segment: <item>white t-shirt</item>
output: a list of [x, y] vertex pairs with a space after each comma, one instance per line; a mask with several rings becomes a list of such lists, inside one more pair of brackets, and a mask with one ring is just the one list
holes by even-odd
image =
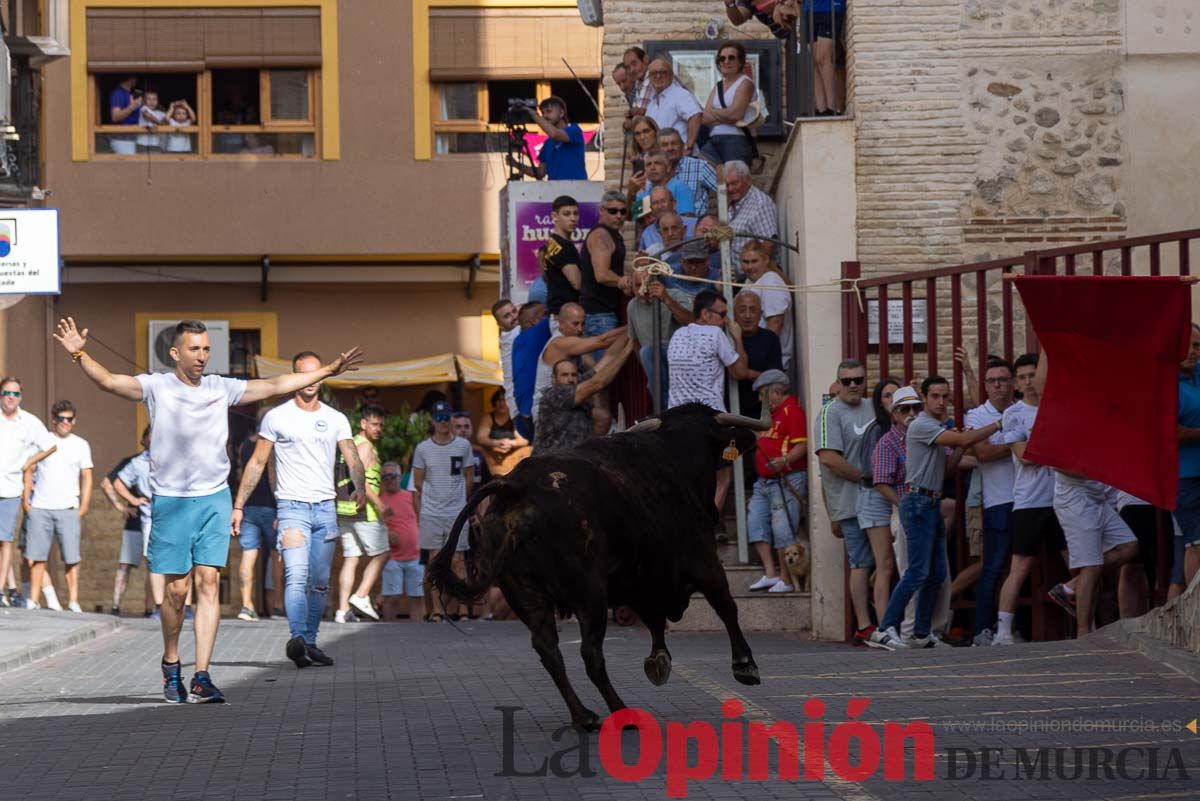
[[199, 497], [213, 494], [226, 488], [230, 467], [226, 446], [228, 438], [228, 407], [238, 404], [245, 393], [247, 381], [214, 375], [203, 375], [199, 387], [186, 384], [173, 373], [140, 374], [135, 378], [140, 383], [154, 434], [150, 450], [152, 494], [174, 497]]
[[[723, 105], [717, 93], [718, 84], [714, 84], [708, 99], [708, 107], [727, 109], [733, 104], [742, 83], [752, 80], [743, 73], [723, 93], [725, 102]], [[710, 136], [724, 135], [743, 136], [742, 129], [733, 124], [723, 123], [711, 126]], [[753, 103], [757, 89], [751, 85], [752, 97], [743, 115], [742, 122], [748, 123], [752, 121], [756, 115]]]
[[[1011, 457], [979, 464], [983, 485], [983, 505], [985, 509], [1013, 501], [1013, 487], [1015, 479], [1015, 469]], [[965, 419], [965, 428], [970, 429], [983, 428], [1000, 419], [1003, 414], [989, 401], [967, 412]], [[988, 443], [994, 445], [1005, 445], [1003, 432], [996, 432], [987, 439]]]
[[553, 366], [546, 362], [544, 357], [549, 344], [562, 335], [552, 321], [551, 328], [551, 336], [542, 350], [538, 357], [535, 374], [535, 383], [533, 393], [532, 419], [536, 422], [539, 415], [540, 399], [543, 392], [551, 385], [553, 376]]
[[660, 93], [652, 90], [646, 106], [648, 116], [654, 119], [659, 128], [674, 128], [680, 135], [685, 144], [688, 142], [688, 121], [694, 116], [702, 113], [703, 109], [691, 92], [675, 81]]
[[[767, 318], [782, 315], [783, 324], [779, 337], [781, 345], [783, 369], [788, 371], [792, 359], [793, 349], [793, 323], [791, 309], [791, 292], [786, 287], [786, 283], [780, 275], [772, 270], [767, 270], [747, 291], [753, 292], [759, 296], [763, 312], [759, 327], [768, 328]], [[775, 289], [767, 287], [780, 287]]]
[[518, 415], [514, 385], [512, 358], [513, 345], [522, 330], [518, 325], [509, 331], [501, 332], [499, 336], [499, 348], [506, 402], [510, 412], [510, 416], [515, 420]]
[[669, 383], [668, 407], [673, 408], [690, 402], [700, 402], [720, 412], [726, 411], [724, 400], [725, 367], [737, 361], [738, 354], [722, 327], [692, 323], [675, 332], [668, 347]]
[[[184, 134], [170, 134], [165, 137], [166, 141], [165, 149], [169, 152], [187, 153], [192, 151], [192, 142], [190, 134], [182, 133]], [[169, 126], [173, 128], [186, 127], [195, 124], [191, 122], [181, 122], [176, 120], [172, 117], [168, 121]]]
[[23, 495], [23, 470], [26, 460], [41, 449], [38, 444], [49, 432], [37, 417], [23, 410], [19, 409], [12, 419], [0, 414], [0, 498], [17, 498]]
[[353, 439], [347, 416], [323, 403], [314, 411], [307, 411], [299, 407], [294, 400], [289, 400], [266, 413], [260, 425], [259, 436], [274, 443], [276, 466], [276, 499], [311, 502], [335, 499], [334, 473], [338, 442]]
[[[1013, 490], [1014, 509], [1052, 508], [1055, 483], [1053, 467], [1021, 463], [1014, 454], [1012, 458], [1015, 476]], [[1038, 407], [1029, 405], [1022, 401], [1018, 401], [1006, 409], [1003, 415], [1004, 427], [1003, 435], [1005, 444], [1028, 442], [1037, 417]]]
[[83, 469], [93, 469], [91, 449], [87, 441], [74, 434], [62, 437], [46, 432], [37, 443], [41, 451], [57, 445], [56, 451], [38, 463], [35, 474], [32, 506], [37, 509], [57, 510], [78, 508], [80, 499], [80, 474]]

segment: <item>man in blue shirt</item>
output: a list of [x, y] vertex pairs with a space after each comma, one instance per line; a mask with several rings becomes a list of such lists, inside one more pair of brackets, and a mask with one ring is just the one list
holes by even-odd
[[[139, 122], [143, 99], [142, 92], [134, 89], [137, 79], [135, 75], [128, 75], [110, 92], [109, 103], [111, 124], [118, 125], [136, 126]], [[112, 152], [123, 155], [132, 155], [136, 153], [136, 143], [134, 137], [122, 135], [108, 135], [108, 139]]]
[[1200, 567], [1200, 372], [1197, 365], [1200, 360], [1200, 327], [1192, 323], [1188, 356], [1180, 365], [1178, 410], [1179, 476], [1175, 518], [1178, 525], [1176, 535], [1181, 536], [1184, 548], [1184, 585], [1188, 586]]
[[542, 303], [530, 301], [522, 305], [517, 322], [522, 330], [513, 343], [512, 357], [514, 393], [518, 412], [516, 419], [518, 431], [529, 440], [534, 436], [532, 415], [538, 358], [551, 336], [550, 323], [546, 308]]
[[530, 109], [529, 114], [532, 120], [540, 126], [548, 138], [542, 146], [538, 155], [538, 164], [533, 168], [520, 164], [510, 156], [508, 165], [535, 179], [564, 180], [588, 180], [584, 156], [586, 146], [582, 130], [578, 125], [569, 122], [565, 101], [552, 95], [541, 102], [538, 111]]

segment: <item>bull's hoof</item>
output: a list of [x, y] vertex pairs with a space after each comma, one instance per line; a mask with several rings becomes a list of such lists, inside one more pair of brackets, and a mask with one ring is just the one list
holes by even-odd
[[661, 686], [668, 682], [671, 671], [671, 657], [664, 649], [655, 652], [644, 660], [644, 670], [651, 683], [657, 686]]
[[732, 667], [734, 678], [739, 682], [746, 685], [759, 685], [761, 682], [757, 665], [751, 660], [744, 663], [734, 663]]
[[601, 727], [602, 722], [599, 716], [590, 710], [584, 709], [581, 715], [573, 716], [572, 725], [579, 730], [587, 732], [597, 732]]

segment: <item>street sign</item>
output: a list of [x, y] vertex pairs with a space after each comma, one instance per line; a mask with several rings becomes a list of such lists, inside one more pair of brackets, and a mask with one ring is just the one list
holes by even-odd
[[33, 294], [59, 294], [61, 290], [58, 209], [1, 209], [0, 214], [0, 295]]

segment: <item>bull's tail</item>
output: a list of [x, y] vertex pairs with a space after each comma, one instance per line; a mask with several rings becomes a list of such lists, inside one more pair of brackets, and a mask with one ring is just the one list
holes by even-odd
[[456, 552], [460, 536], [477, 508], [484, 499], [496, 495], [508, 487], [502, 479], [494, 479], [477, 490], [457, 517], [449, 534], [447, 541], [435, 558], [429, 565], [429, 579], [432, 586], [442, 593], [469, 603], [493, 585], [495, 576], [490, 574], [495, 571], [480, 570], [467, 580], [460, 578], [452, 569], [452, 560]]

